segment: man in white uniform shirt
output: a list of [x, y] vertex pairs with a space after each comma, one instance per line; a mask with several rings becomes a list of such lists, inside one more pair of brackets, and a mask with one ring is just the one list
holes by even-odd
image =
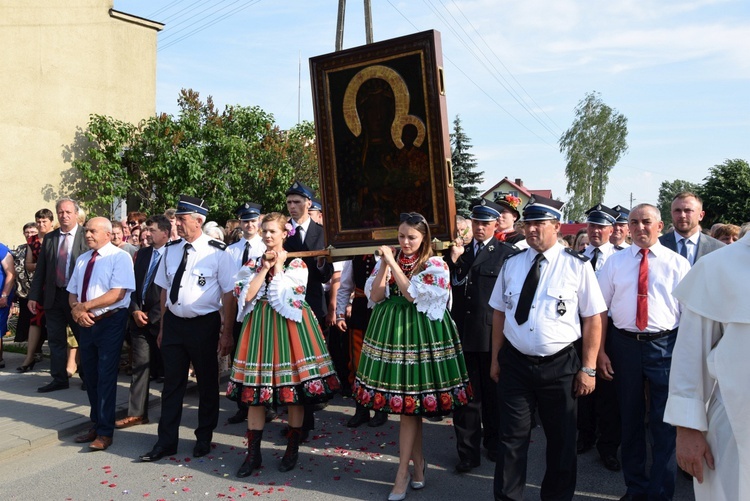
[[[620, 432], [619, 413], [614, 386], [610, 381], [597, 377], [597, 390], [592, 395], [578, 398], [578, 433], [577, 450], [578, 454], [585, 453], [595, 445], [605, 467], [612, 471], [619, 471], [621, 467], [617, 454], [620, 443]], [[589, 243], [583, 252], [597, 275], [608, 258], [619, 250], [609, 241], [620, 213], [600, 203], [588, 210], [586, 220]]]
[[620, 205], [611, 208], [619, 214], [613, 227], [613, 231], [610, 237], [610, 242], [614, 245], [616, 250], [621, 250], [630, 246], [626, 239], [630, 235], [629, 231], [628, 222], [630, 211]]
[[[499, 408], [499, 441], [494, 483], [495, 500], [507, 499], [522, 500], [526, 481], [527, 455], [531, 429], [531, 418], [537, 407], [547, 440], [546, 471], [541, 487], [541, 499], [573, 499], [577, 475], [576, 446], [576, 406], [574, 398], [590, 394], [595, 388], [595, 366], [601, 330], [601, 314], [606, 308], [593, 270], [584, 257], [558, 243], [557, 237], [562, 216], [562, 202], [534, 195], [523, 210], [527, 242], [530, 248], [508, 258], [502, 268], [489, 302], [493, 309], [491, 376], [498, 384]], [[577, 354], [573, 343], [583, 337], [582, 362]]]
[[[252, 259], [257, 259], [262, 256], [266, 248], [259, 233], [260, 217], [262, 206], [248, 201], [238, 208], [235, 212], [240, 222], [240, 227], [243, 235], [241, 239], [227, 248], [227, 252], [231, 255], [235, 265], [234, 273], [238, 272], [242, 266]], [[238, 398], [237, 403], [237, 412], [226, 420], [230, 424], [236, 424], [244, 422], [247, 418], [248, 406]], [[241, 331], [242, 322], [236, 320], [236, 298], [232, 297], [232, 309], [235, 313], [231, 318], [235, 319], [233, 329], [233, 342], [236, 347]]]
[[87, 391], [91, 409], [90, 416], [93, 426], [87, 433], [76, 438], [77, 443], [90, 443], [90, 450], [104, 450], [111, 446], [115, 422], [117, 378], [121, 351], [124, 339], [131, 293], [136, 288], [132, 260], [128, 253], [114, 246], [111, 242], [112, 226], [109, 220], [97, 216], [86, 224], [85, 239], [91, 250], [81, 255], [76, 261], [74, 270], [67, 287], [72, 316], [80, 328], [79, 346], [82, 364], [86, 374]]
[[175, 454], [177, 450], [183, 401], [191, 362], [196, 375], [199, 395], [198, 426], [195, 432], [196, 440], [193, 457], [202, 457], [210, 452], [212, 434], [218, 422], [219, 406], [218, 365], [217, 350], [221, 356], [228, 355], [233, 345], [231, 320], [226, 322], [220, 337], [221, 323], [220, 308], [224, 307], [224, 318], [231, 319], [231, 304], [235, 266], [224, 244], [205, 235], [201, 229], [208, 212], [204, 201], [198, 198], [181, 195], [176, 212], [178, 233], [181, 239], [167, 244], [156, 274], [155, 283], [162, 288], [161, 303], [163, 314], [159, 339], [164, 362], [164, 384], [162, 392], [162, 411], [159, 423], [157, 443], [150, 452], [140, 456], [141, 461], [156, 461], [167, 455]]
[[[651, 204], [640, 204], [631, 210], [629, 228], [633, 243], [630, 247], [610, 256], [597, 277], [611, 316], [609, 331], [601, 333], [605, 340], [599, 354], [597, 365], [599, 376], [614, 382], [620, 406], [622, 438], [622, 468], [627, 491], [622, 500], [671, 500], [674, 494], [676, 473], [675, 452], [675, 428], [663, 421], [672, 352], [680, 319], [680, 307], [672, 292], [691, 267], [686, 259], [660, 244], [659, 235], [663, 227], [659, 210]], [[649, 381], [649, 430], [653, 443], [650, 475], [646, 471], [646, 432], [644, 423], [646, 415], [645, 381]]]
[[673, 292], [680, 302], [682, 315], [672, 359], [668, 400], [663, 420], [677, 426], [677, 461], [679, 466], [694, 477], [695, 498], [699, 500], [729, 501], [750, 499], [750, 400], [746, 386], [750, 378], [750, 365], [747, 360], [750, 353], [750, 310], [747, 306], [747, 297], [742, 293], [750, 282], [750, 235], [745, 235], [742, 239], [702, 258]]

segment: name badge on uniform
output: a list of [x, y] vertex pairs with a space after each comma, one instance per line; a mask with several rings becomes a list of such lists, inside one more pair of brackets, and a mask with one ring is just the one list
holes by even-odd
[[561, 298], [557, 303], [557, 308], [556, 308], [559, 315], [561, 315], [561, 316], [565, 314], [567, 310], [565, 303]]
[[511, 293], [506, 293], [505, 303], [506, 307], [506, 311], [509, 311], [513, 309], [513, 304], [512, 297]]
[[204, 274], [200, 274], [197, 282], [200, 287], [201, 285], [201, 287], [206, 285], [206, 278], [202, 275]]

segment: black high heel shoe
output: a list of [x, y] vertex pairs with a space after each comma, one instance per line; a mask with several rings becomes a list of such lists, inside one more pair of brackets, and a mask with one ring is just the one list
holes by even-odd
[[23, 365], [16, 368], [16, 371], [20, 373], [25, 373], [33, 369], [35, 365], [36, 361], [34, 360], [28, 365]]

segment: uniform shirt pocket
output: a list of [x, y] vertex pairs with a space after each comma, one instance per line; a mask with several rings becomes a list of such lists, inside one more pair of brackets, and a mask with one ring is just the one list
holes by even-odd
[[544, 315], [548, 318], [555, 319], [565, 315], [577, 315], [577, 307], [575, 302], [577, 293], [576, 289], [572, 287], [549, 287], [544, 298]]

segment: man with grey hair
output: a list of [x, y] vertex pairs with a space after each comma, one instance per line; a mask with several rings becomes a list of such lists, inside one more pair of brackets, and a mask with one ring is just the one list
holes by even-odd
[[[68, 388], [67, 357], [67, 334], [66, 327], [70, 327], [75, 338], [79, 338], [78, 325], [73, 319], [66, 289], [77, 258], [88, 250], [84, 237], [84, 233], [76, 221], [81, 207], [71, 198], [64, 198], [57, 201], [56, 208], [60, 228], [48, 233], [43, 241], [29, 295], [28, 308], [33, 314], [37, 314], [39, 302], [44, 307], [50, 352], [50, 374], [54, 380], [37, 390], [42, 393]], [[84, 374], [79, 369], [82, 379]]]
[[105, 450], [111, 445], [115, 424], [117, 377], [120, 355], [124, 339], [128, 314], [129, 294], [135, 287], [135, 282], [132, 261], [128, 253], [111, 243], [112, 225], [106, 218], [96, 217], [88, 221], [85, 231], [89, 251], [81, 255], [77, 260], [68, 285], [69, 301], [73, 318], [80, 327], [80, 338], [81, 362], [87, 373], [87, 391], [91, 409], [90, 416], [93, 425], [89, 431], [75, 439], [75, 443], [88, 443], [91, 450]]
[[[611, 318], [608, 328], [602, 330], [602, 342], [597, 361], [598, 374], [607, 381], [613, 379], [620, 409], [622, 468], [627, 491], [621, 500], [671, 499], [674, 495], [676, 475], [675, 448], [675, 429], [663, 420], [668, 391], [670, 365], [680, 319], [680, 306], [671, 293], [690, 268], [689, 261], [659, 243], [659, 235], [664, 226], [658, 208], [649, 204], [639, 204], [629, 213], [629, 227], [633, 245], [610, 256], [604, 264], [597, 277]], [[646, 471], [647, 458], [645, 421], [646, 411], [645, 383], [648, 379], [650, 394], [649, 430], [652, 440], [652, 462], [650, 473]], [[602, 325], [607, 326], [607, 311], [602, 316]]]
[[[189, 367], [192, 362], [196, 376], [199, 395], [198, 426], [195, 432], [197, 441], [193, 450], [193, 457], [203, 457], [210, 452], [213, 431], [218, 424], [219, 408], [218, 366], [217, 350], [221, 356], [228, 355], [233, 344], [232, 335], [231, 309], [235, 267], [224, 243], [210, 238], [201, 229], [208, 212], [205, 202], [198, 198], [182, 195], [176, 209], [176, 226], [180, 239], [167, 244], [155, 275], [155, 284], [162, 288], [160, 301], [163, 314], [158, 340], [164, 361], [164, 384], [162, 392], [162, 411], [158, 428], [158, 440], [152, 450], [140, 456], [141, 461], [156, 461], [177, 451], [184, 393], [187, 385]], [[220, 336], [222, 322], [219, 310], [223, 305], [226, 321]]]

